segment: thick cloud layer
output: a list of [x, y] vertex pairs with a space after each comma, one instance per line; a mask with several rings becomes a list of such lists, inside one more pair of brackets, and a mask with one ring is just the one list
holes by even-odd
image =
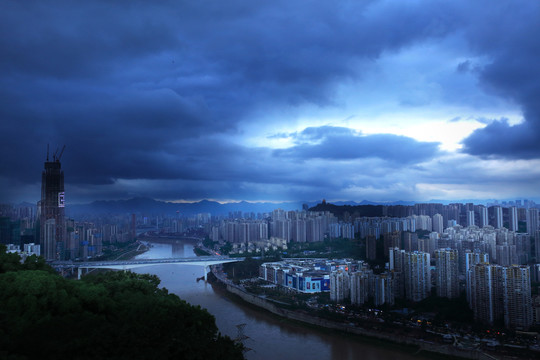
[[379, 134], [363, 136], [345, 128], [324, 126], [319, 128], [310, 127], [305, 129], [298, 135], [294, 134], [297, 139], [297, 145], [284, 149], [274, 151], [277, 156], [301, 159], [310, 159], [314, 158], [334, 160], [342, 160], [372, 158], [377, 158], [400, 165], [406, 165], [418, 163], [431, 159], [437, 152], [438, 143], [420, 142], [407, 137], [385, 134]]
[[498, 3], [490, 8], [490, 16], [496, 26], [488, 27], [484, 24], [470, 23], [471, 31], [467, 34], [473, 46], [490, 59], [489, 64], [479, 69], [479, 79], [487, 90], [513, 100], [523, 109], [523, 123], [511, 126], [503, 119], [494, 121], [482, 129], [476, 130], [471, 136], [464, 140], [464, 151], [472, 155], [491, 156], [513, 159], [529, 159], [540, 158], [540, 88], [540, 67], [537, 62], [540, 57], [540, 42], [536, 36], [540, 31], [540, 3], [524, 1], [515, 6], [507, 2]]
[[[447, 117], [469, 118], [473, 107], [490, 108], [496, 99], [506, 99], [523, 111], [524, 123], [514, 126], [495, 120], [464, 139], [462, 152], [483, 158], [532, 159], [539, 158], [538, 103], [538, 42], [539, 10], [535, 1], [525, 1], [518, 7], [509, 1], [480, 3], [435, 1], [298, 2], [280, 1], [265, 3], [239, 1], [220, 2], [134, 1], [123, 3], [93, 0], [85, 2], [4, 1], [0, 6], [0, 152], [1, 201], [36, 200], [32, 187], [38, 185], [48, 142], [54, 149], [66, 144], [62, 162], [73, 201], [146, 195], [168, 200], [185, 199], [311, 200], [323, 197], [362, 200], [412, 199], [421, 195], [416, 185], [426, 180], [426, 164], [446, 161], [438, 140], [424, 140], [413, 132], [401, 133], [424, 109], [447, 106], [467, 108], [464, 112]], [[394, 119], [403, 111], [403, 120], [374, 134], [363, 129], [384, 117], [389, 106]], [[361, 118], [350, 115], [369, 107], [374, 119], [370, 120], [367, 112]], [[435, 183], [449, 170], [440, 165], [441, 177], [431, 176]], [[333, 123], [332, 118], [347, 119]]]

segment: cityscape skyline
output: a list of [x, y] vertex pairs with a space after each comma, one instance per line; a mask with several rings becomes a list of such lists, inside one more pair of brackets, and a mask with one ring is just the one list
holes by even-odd
[[75, 6], [64, 0], [48, 6], [35, 2], [4, 1], [0, 6], [2, 66], [0, 77], [0, 151], [6, 155], [0, 158], [0, 203], [34, 202], [40, 198], [40, 169], [45, 158], [45, 148], [67, 146], [64, 156], [66, 204], [83, 203], [99, 200], [149, 197], [165, 201], [315, 201], [415, 201], [477, 199], [540, 199], [540, 110], [538, 103], [540, 73], [536, 64], [540, 48], [532, 35], [539, 31], [540, 4], [535, 1], [476, 1], [381, 1], [332, 3], [276, 1], [265, 5], [240, 1], [195, 4], [172, 1], [151, 4], [136, 1], [131, 7], [94, 0]]
[[[247, 213], [237, 210], [225, 215], [198, 213], [187, 217], [179, 212], [153, 215], [152, 203], [145, 202], [146, 213], [116, 209], [105, 216], [87, 213], [80, 219], [65, 217], [64, 173], [61, 164], [62, 151], [47, 157], [42, 174], [41, 198], [36, 209], [32, 206], [16, 208], [8, 204], [0, 204], [0, 244], [10, 252], [21, 253], [25, 256], [40, 255], [53, 266], [58, 261], [76, 264], [78, 260], [99, 259], [114, 256], [113, 251], [127, 246], [149, 248], [140, 240], [155, 237], [159, 241], [196, 240], [199, 254], [232, 255], [271, 254], [269, 259], [280, 260], [284, 257], [300, 262], [301, 267], [291, 266], [286, 261], [261, 263], [258, 278], [296, 291], [310, 293], [329, 292], [329, 302], [340, 304], [350, 297], [352, 305], [364, 305], [371, 300], [375, 306], [394, 306], [396, 298], [416, 303], [437, 297], [463, 302], [465, 298], [476, 323], [491, 327], [504, 323], [505, 329], [525, 331], [539, 323], [540, 299], [530, 286], [540, 278], [540, 246], [539, 209], [533, 200], [518, 200], [490, 206], [456, 203], [445, 205], [438, 203], [378, 206], [337, 206], [324, 201], [312, 208], [302, 203], [302, 210], [275, 209], [268, 213]], [[311, 268], [298, 255], [308, 256], [327, 254], [328, 260], [312, 258], [317, 264]], [[342, 259], [333, 260], [333, 247], [340, 249]], [[289, 251], [298, 253], [289, 258]], [[426, 326], [432, 323], [426, 319]]]

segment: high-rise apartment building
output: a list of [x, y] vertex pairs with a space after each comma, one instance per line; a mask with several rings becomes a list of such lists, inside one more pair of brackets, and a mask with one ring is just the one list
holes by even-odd
[[400, 249], [397, 247], [389, 249], [389, 266], [390, 270], [394, 273], [395, 284], [394, 288], [395, 296], [399, 298], [405, 298], [405, 258], [406, 254], [405, 250]]
[[469, 210], [468, 212], [467, 210], [467, 226], [475, 226], [475, 214], [473, 210]]
[[[42, 174], [41, 200], [39, 201], [38, 206], [40, 213], [40, 240], [42, 256], [47, 260], [65, 259], [65, 239], [66, 233], [64, 209], [65, 205], [64, 196], [64, 174], [61, 168], [60, 159], [63, 151], [58, 155], [55, 153], [52, 161], [49, 161], [49, 153], [47, 157]], [[52, 222], [49, 220], [54, 220], [54, 236], [52, 236]]]
[[466, 290], [467, 300], [471, 309], [473, 305], [472, 302], [472, 290], [473, 282], [471, 269], [474, 265], [479, 264], [485, 264], [489, 263], [489, 254], [485, 253], [466, 251], [465, 254], [465, 266], [466, 286]]
[[532, 325], [533, 319], [533, 314], [530, 279], [530, 268], [527, 266], [509, 266], [502, 268], [501, 279], [503, 284], [504, 318], [505, 327], [511, 329], [526, 330]]
[[350, 278], [348, 272], [339, 270], [340, 271], [335, 271], [330, 274], [330, 301], [340, 302], [349, 297], [350, 295]]
[[459, 265], [458, 256], [458, 251], [455, 249], [439, 249], [435, 251], [436, 271], [436, 286], [437, 296], [451, 298], [455, 298], [459, 297], [459, 284], [458, 263]]
[[385, 274], [374, 275], [373, 278], [374, 290], [373, 299], [375, 306], [379, 306], [384, 304], [393, 305], [394, 303], [394, 281], [392, 275], [389, 273], [383, 273]]
[[509, 266], [505, 266], [485, 264], [478, 264], [471, 267], [470, 272], [471, 285], [469, 291], [471, 291], [471, 307], [474, 313], [475, 320], [488, 325], [493, 325], [496, 321], [504, 319], [505, 327], [511, 329], [526, 330], [532, 325], [533, 315], [530, 281], [530, 270], [528, 266], [521, 266], [517, 265]]
[[403, 242], [403, 247], [405, 251], [409, 252], [418, 251], [418, 236], [416, 233], [410, 232], [406, 231], [408, 232], [402, 232]]
[[518, 264], [527, 264], [532, 257], [533, 256], [529, 234], [521, 233], [516, 233], [515, 238], [516, 250], [518, 258]]
[[514, 206], [509, 208], [509, 230], [516, 232], [518, 231], [518, 211], [517, 207]]
[[291, 238], [293, 241], [302, 243], [306, 242], [306, 221], [303, 219], [299, 219], [294, 221], [292, 225]]
[[371, 271], [360, 271], [350, 274], [350, 282], [351, 304], [362, 305], [368, 301], [369, 291], [369, 284], [370, 276], [374, 276]]
[[526, 218], [527, 232], [530, 236], [534, 238], [535, 248], [535, 252], [536, 262], [540, 262], [540, 234], [538, 230], [538, 216], [539, 212], [537, 208], [529, 208], [527, 211]]
[[538, 215], [539, 213], [537, 208], [531, 208], [527, 210], [526, 219], [527, 233], [531, 236], [535, 237], [536, 230], [538, 230]]
[[494, 227], [498, 229], [503, 227], [503, 214], [502, 207], [498, 206], [495, 206], [493, 210], [494, 210]]
[[443, 216], [440, 214], [434, 214], [432, 220], [433, 231], [438, 233], [441, 234], [443, 233], [444, 229]]
[[478, 207], [479, 217], [479, 222], [480, 220], [479, 227], [481, 227], [482, 228], [489, 225], [488, 219], [488, 210], [484, 205], [483, 207], [482, 205]]
[[493, 325], [495, 321], [501, 318], [503, 312], [502, 301], [502, 290], [497, 280], [497, 276], [496, 271], [499, 265], [483, 264], [476, 264], [470, 268], [470, 296], [471, 301], [470, 305], [474, 313], [475, 320], [487, 325]]
[[369, 235], [366, 238], [366, 259], [371, 260], [375, 260], [377, 257], [377, 240], [375, 236]]
[[505, 266], [509, 266], [518, 263], [518, 259], [515, 245], [508, 245], [508, 243], [504, 243], [503, 245], [496, 245], [496, 258], [497, 264]]
[[413, 252], [405, 252], [405, 290], [406, 298], [415, 302], [423, 300], [430, 295], [431, 289], [430, 258], [429, 253], [415, 251]]

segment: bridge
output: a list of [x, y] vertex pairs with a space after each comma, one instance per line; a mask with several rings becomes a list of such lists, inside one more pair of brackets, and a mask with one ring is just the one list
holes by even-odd
[[181, 258], [147, 259], [115, 261], [95, 261], [83, 262], [61, 261], [56, 261], [50, 264], [55, 268], [60, 269], [78, 269], [78, 280], [81, 277], [83, 269], [97, 269], [101, 268], [106, 269], [110, 269], [125, 270], [150, 266], [171, 265], [171, 264], [182, 265], [200, 265], [204, 266], [204, 279], [207, 280], [208, 266], [226, 263], [243, 261], [244, 257], [230, 258], [227, 256], [199, 256], [201, 257]]

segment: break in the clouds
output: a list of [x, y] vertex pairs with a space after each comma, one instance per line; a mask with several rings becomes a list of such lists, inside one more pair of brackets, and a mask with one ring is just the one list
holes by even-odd
[[428, 200], [432, 198], [495, 197], [540, 196], [539, 178], [531, 175], [540, 155], [540, 81], [539, 55], [540, 5], [535, 1], [386, 1], [303, 2], [275, 1], [268, 3], [244, 2], [131, 1], [127, 3], [92, 0], [81, 2], [5, 1], [0, 4], [0, 147], [0, 201], [36, 201], [48, 142], [53, 150], [67, 144], [61, 163], [65, 171], [68, 202], [147, 196], [167, 200], [317, 200]]

